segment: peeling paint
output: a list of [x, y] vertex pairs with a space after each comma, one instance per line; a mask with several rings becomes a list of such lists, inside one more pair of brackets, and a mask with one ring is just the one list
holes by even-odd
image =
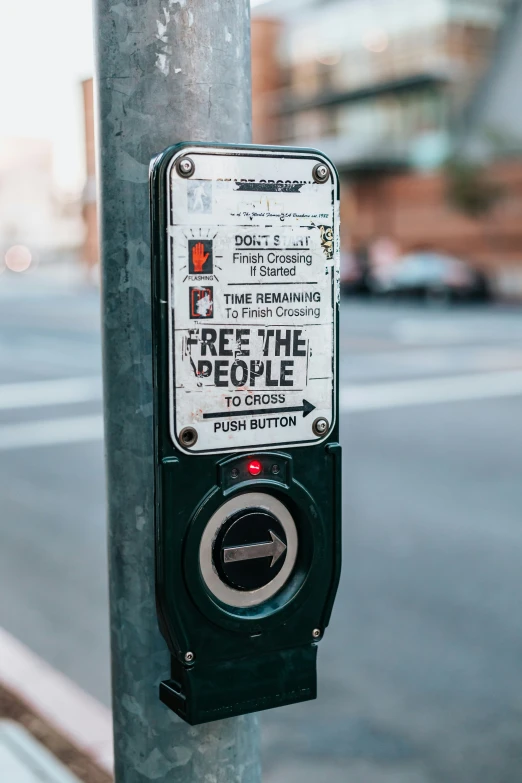
[[165, 17], [165, 24], [159, 20], [156, 21], [157, 29], [157, 33], [156, 37], [160, 40], [164, 42], [168, 42], [168, 38], [166, 35], [168, 24], [170, 21], [170, 13], [167, 9], [163, 9]]
[[185, 766], [191, 759], [193, 754], [187, 747], [183, 746], [173, 746], [172, 750], [176, 757], [176, 761], [174, 766]]
[[153, 415], [153, 407], [152, 403], [147, 403], [137, 408], [137, 413], [141, 415], [146, 418], [152, 417]]
[[225, 38], [226, 42], [230, 42], [232, 40], [232, 36], [228, 28], [228, 27], [225, 26]]
[[[334, 246], [340, 253], [340, 200], [336, 201], [334, 220], [335, 230]], [[340, 304], [341, 292], [340, 265], [334, 266], [336, 278], [335, 282], [336, 288], [336, 300], [337, 304]]]
[[146, 724], [146, 720], [144, 712], [142, 707], [135, 697], [134, 697], [129, 694], [124, 694], [121, 699], [121, 705], [123, 709], [138, 717], [141, 723]]
[[[169, 40], [168, 33], [168, 28], [171, 21], [171, 12], [168, 7], [162, 7], [163, 20], [159, 19], [156, 20], [156, 27], [157, 29], [156, 38], [164, 44], [168, 44]], [[170, 72], [170, 62], [168, 58], [172, 55], [172, 46], [163, 46], [161, 52], [156, 53], [156, 59], [155, 66], [164, 76], [168, 76]], [[169, 1], [170, 6], [173, 4]]]
[[148, 165], [140, 163], [127, 152], [121, 149], [118, 153], [118, 167], [121, 172], [121, 179], [124, 181], [134, 183], [148, 183], [149, 169]]
[[168, 760], [165, 755], [160, 752], [156, 747], [148, 756], [148, 757], [136, 765], [136, 770], [149, 780], [165, 779], [165, 775], [177, 765]]
[[155, 66], [163, 75], [168, 76], [170, 71], [170, 61], [168, 61], [166, 53], [157, 53]]
[[135, 510], [136, 512], [136, 529], [140, 532], [142, 532], [147, 522], [146, 518], [144, 515], [144, 511], [141, 506], [137, 506]]

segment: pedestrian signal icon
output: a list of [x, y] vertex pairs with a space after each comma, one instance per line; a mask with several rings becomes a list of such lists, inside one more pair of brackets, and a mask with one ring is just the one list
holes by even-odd
[[193, 180], [187, 182], [187, 205], [189, 213], [212, 214], [212, 181], [208, 180]]
[[188, 244], [189, 258], [189, 274], [213, 274], [213, 245], [212, 240], [189, 240]]
[[213, 318], [213, 289], [212, 285], [207, 287], [189, 287], [189, 299], [190, 319], [204, 319]]

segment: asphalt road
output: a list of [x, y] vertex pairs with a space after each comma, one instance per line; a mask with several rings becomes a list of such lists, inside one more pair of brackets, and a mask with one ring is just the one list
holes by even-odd
[[[306, 783], [319, 778], [330, 783], [516, 783], [522, 779], [522, 641], [520, 598], [522, 583], [522, 313], [499, 308], [431, 309], [344, 301], [341, 338], [342, 442], [344, 449], [344, 571], [332, 622], [319, 651], [319, 700], [263, 714], [265, 783]], [[103, 461], [100, 421], [98, 300], [93, 289], [4, 276], [0, 282], [0, 624], [103, 702], [109, 703], [109, 667]]]

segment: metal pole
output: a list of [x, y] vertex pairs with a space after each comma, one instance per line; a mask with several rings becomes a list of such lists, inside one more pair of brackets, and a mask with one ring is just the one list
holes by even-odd
[[250, 0], [96, 0], [97, 61], [103, 282], [103, 325], [109, 536], [112, 663], [116, 783], [157, 782], [257, 783], [260, 779], [257, 720], [252, 716], [223, 720], [195, 728], [183, 723], [158, 700], [158, 684], [169, 676], [169, 653], [157, 627], [154, 592], [153, 460], [148, 166], [151, 156], [179, 140], [250, 142]]

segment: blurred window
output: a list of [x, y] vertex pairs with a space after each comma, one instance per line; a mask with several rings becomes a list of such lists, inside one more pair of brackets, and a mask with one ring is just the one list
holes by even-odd
[[402, 95], [384, 96], [358, 103], [341, 106], [337, 109], [335, 129], [338, 135], [361, 137], [374, 140], [383, 138], [401, 140], [408, 140], [425, 131], [441, 129], [445, 121], [444, 100], [443, 93], [435, 88]]
[[301, 139], [313, 139], [328, 135], [330, 131], [329, 112], [322, 109], [312, 109], [295, 113], [293, 120], [293, 137], [298, 140]]
[[334, 0], [327, 4], [313, 5], [292, 16], [282, 48], [284, 65], [290, 67], [292, 87], [298, 95], [310, 95], [326, 87], [342, 90], [353, 89], [371, 83], [443, 67], [449, 64], [447, 59], [472, 63], [490, 51], [492, 36], [502, 19], [506, 0], [420, 0]]

